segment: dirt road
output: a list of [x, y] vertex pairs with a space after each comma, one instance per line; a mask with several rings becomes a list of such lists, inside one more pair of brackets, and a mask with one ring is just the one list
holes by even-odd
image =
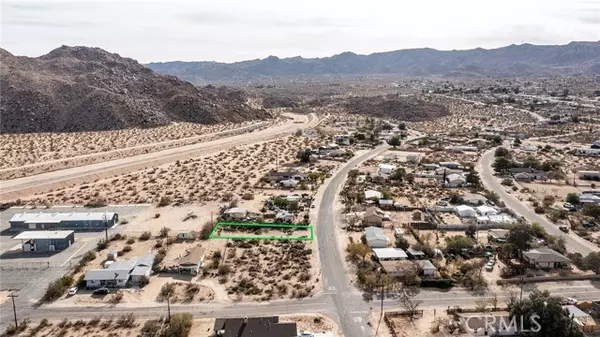
[[289, 122], [263, 130], [201, 143], [174, 148], [162, 151], [83, 166], [0, 182], [0, 202], [5, 202], [35, 194], [79, 184], [87, 183], [117, 175], [124, 174], [146, 168], [213, 153], [231, 147], [250, 144], [264, 141], [290, 134], [300, 128], [315, 127], [318, 123], [318, 119], [315, 114], [309, 115], [289, 115], [293, 118]]

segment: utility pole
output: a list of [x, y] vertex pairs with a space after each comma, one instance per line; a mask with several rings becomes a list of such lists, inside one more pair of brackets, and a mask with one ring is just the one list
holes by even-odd
[[105, 236], [106, 242], [108, 245], [108, 232], [107, 219], [107, 215], [105, 211], [104, 217], [103, 215], [105, 230]]
[[14, 317], [15, 328], [18, 328], [18, 323], [16, 311], [15, 302], [14, 298], [19, 296], [12, 293], [7, 297], [11, 297], [12, 301], [12, 302]]
[[167, 298], [168, 310], [168, 321], [169, 323], [171, 318], [170, 303], [170, 295], [172, 294], [169, 294]]

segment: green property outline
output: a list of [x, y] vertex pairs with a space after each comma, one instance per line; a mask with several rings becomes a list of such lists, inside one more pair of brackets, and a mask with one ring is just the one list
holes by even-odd
[[[303, 225], [277, 224], [253, 223], [231, 222], [217, 222], [213, 228], [209, 236], [209, 239], [233, 239], [256, 240], [291, 240], [312, 241], [314, 238], [314, 228], [311, 224], [307, 226]], [[215, 231], [222, 225], [227, 226], [235, 226], [258, 227], [281, 228], [295, 228], [308, 229], [310, 232], [310, 236], [306, 237], [301, 237], [265, 236], [230, 236], [214, 235]]]

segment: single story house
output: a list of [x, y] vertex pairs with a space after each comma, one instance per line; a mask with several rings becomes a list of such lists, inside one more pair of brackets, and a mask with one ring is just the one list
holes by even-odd
[[579, 179], [586, 180], [600, 180], [600, 171], [589, 171], [579, 170], [581, 171], [577, 171], [577, 172]]
[[446, 177], [446, 182], [448, 187], [460, 187], [466, 184], [466, 177], [461, 174], [451, 174]]
[[415, 250], [414, 248], [408, 248], [406, 251], [408, 255], [411, 259], [418, 260], [424, 259], [425, 257], [425, 253], [419, 250]]
[[488, 231], [488, 241], [490, 242], [501, 243], [505, 243], [509, 233], [509, 230], [503, 229], [491, 229], [489, 230]]
[[580, 193], [579, 195], [580, 203], [588, 203], [588, 204], [592, 203], [596, 204], [600, 204], [600, 197], [596, 195]]
[[391, 241], [389, 237], [383, 232], [381, 228], [371, 226], [366, 228], [365, 231], [367, 245], [372, 248], [385, 248], [389, 245]]
[[554, 250], [547, 248], [536, 248], [523, 253], [523, 259], [527, 262], [533, 265], [537, 268], [549, 269], [560, 268], [569, 268], [571, 263], [570, 259]]
[[178, 271], [183, 274], [187, 274], [196, 275], [199, 271], [203, 264], [204, 259], [205, 255], [205, 249], [200, 246], [196, 246], [190, 250], [188, 254], [179, 261]]
[[422, 165], [425, 170], [436, 170], [441, 167], [437, 164], [430, 163], [428, 164], [424, 164]]
[[446, 175], [447, 176], [453, 174], [459, 174], [459, 175], [463, 174], [464, 171], [461, 169], [452, 169], [444, 167], [442, 167], [437, 169], [436, 168], [435, 172], [437, 175], [442, 176]]
[[111, 212], [76, 212], [62, 213], [56, 212], [52, 213], [46, 212], [25, 212], [14, 214], [9, 221], [10, 231], [39, 230], [48, 230], [52, 229], [63, 230], [89, 230], [91, 229], [102, 230], [106, 227], [110, 228], [119, 224], [119, 217], [117, 213]]
[[534, 145], [523, 145], [525, 146], [521, 146], [520, 149], [522, 151], [533, 152], [538, 151], [538, 147]]
[[410, 270], [414, 269], [415, 264], [411, 261], [405, 260], [394, 260], [390, 261], [379, 261], [379, 263], [382, 267], [386, 274], [392, 277], [396, 277], [404, 275], [406, 270]]
[[298, 184], [298, 180], [292, 179], [286, 179], [288, 180], [283, 180], [279, 182], [279, 185], [285, 188], [295, 188]]
[[423, 259], [424, 260], [415, 260], [414, 263], [418, 265], [420, 270], [422, 271], [422, 275], [428, 277], [434, 277], [437, 271], [437, 269], [433, 263], [431, 261]]
[[473, 208], [469, 206], [463, 205], [459, 205], [454, 208], [455, 212], [459, 217], [464, 218], [475, 218], [477, 215], [477, 211]]
[[443, 167], [446, 167], [452, 169], [461, 169], [462, 167], [462, 165], [460, 163], [456, 162], [448, 161], [450, 162], [439, 162], [439, 165]]
[[381, 163], [378, 167], [378, 171], [376, 171], [380, 174], [386, 175], [390, 174], [395, 171], [397, 167], [393, 165]]
[[351, 141], [351, 136], [349, 135], [335, 135], [334, 138], [336, 143], [342, 145], [350, 145]]
[[182, 232], [178, 232], [177, 237], [178, 240], [195, 240], [197, 236], [197, 235], [195, 231], [180, 231]]
[[126, 287], [128, 283], [130, 278], [130, 274], [131, 270], [115, 269], [108, 268], [110, 269], [101, 269], [89, 270], [85, 275], [84, 280], [86, 283], [86, 288], [93, 289], [103, 287], [120, 287], [118, 288]]
[[514, 179], [518, 181], [532, 181], [536, 179], [536, 176], [530, 173], [521, 172], [513, 175]]
[[381, 192], [373, 190], [366, 190], [364, 193], [365, 199], [369, 200], [372, 199], [381, 199], [383, 198], [383, 194]]
[[241, 207], [234, 207], [227, 210], [223, 213], [227, 218], [235, 220], [242, 220], [247, 217], [248, 211], [246, 208]]
[[374, 248], [372, 249], [378, 261], [386, 261], [401, 260], [405, 260], [409, 257], [408, 256], [405, 251], [399, 248]]
[[277, 213], [275, 217], [275, 218], [277, 221], [290, 224], [294, 222], [295, 217], [294, 214], [291, 213], [286, 211], [282, 211], [278, 213]]
[[70, 230], [63, 230], [61, 231], [25, 231], [12, 238], [15, 240], [21, 240], [22, 248], [24, 252], [50, 252], [66, 250], [74, 241], [74, 231]]
[[267, 179], [271, 182], [277, 182], [277, 183], [283, 180], [294, 180], [301, 181], [305, 180], [308, 176], [306, 173], [293, 171], [281, 172], [275, 171], [271, 171], [268, 175]]
[[293, 322], [279, 322], [279, 316], [272, 316], [270, 317], [254, 317], [232, 318], [217, 318], [214, 323], [212, 335], [220, 337], [298, 337], [297, 323]]
[[468, 193], [464, 195], [460, 198], [467, 204], [472, 205], [481, 205], [487, 202], [487, 198], [480, 194]]
[[486, 205], [482, 205], [477, 207], [476, 208], [477, 213], [483, 216], [494, 215], [498, 214], [499, 212], [494, 208]]
[[155, 252], [151, 252], [137, 259], [135, 266], [130, 273], [131, 278], [130, 280], [132, 284], [139, 285], [143, 277], [149, 277], [152, 273], [152, 269], [154, 262]]
[[364, 221], [366, 225], [373, 226], [381, 226], [384, 218], [384, 212], [379, 209], [375, 207], [370, 207], [364, 212], [363, 217], [363, 221]]

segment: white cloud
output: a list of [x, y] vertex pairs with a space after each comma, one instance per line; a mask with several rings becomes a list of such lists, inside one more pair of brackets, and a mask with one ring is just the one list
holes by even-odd
[[600, 40], [600, 2], [564, 0], [508, 0], [495, 2], [476, 0], [429, 0], [411, 1], [375, 0], [371, 1], [341, 0], [305, 0], [301, 1], [281, 0], [199, 0], [141, 1], [81, 0], [71, 1], [49, 0], [4, 0], [2, 10], [2, 47], [15, 54], [33, 56], [41, 55], [63, 44], [97, 46], [144, 62], [174, 60], [206, 60], [233, 61], [265, 57], [269, 55], [288, 56], [322, 57], [349, 50], [359, 53], [367, 53], [407, 48], [428, 47], [441, 49], [490, 48], [521, 42], [552, 44], [567, 43], [573, 40]]

